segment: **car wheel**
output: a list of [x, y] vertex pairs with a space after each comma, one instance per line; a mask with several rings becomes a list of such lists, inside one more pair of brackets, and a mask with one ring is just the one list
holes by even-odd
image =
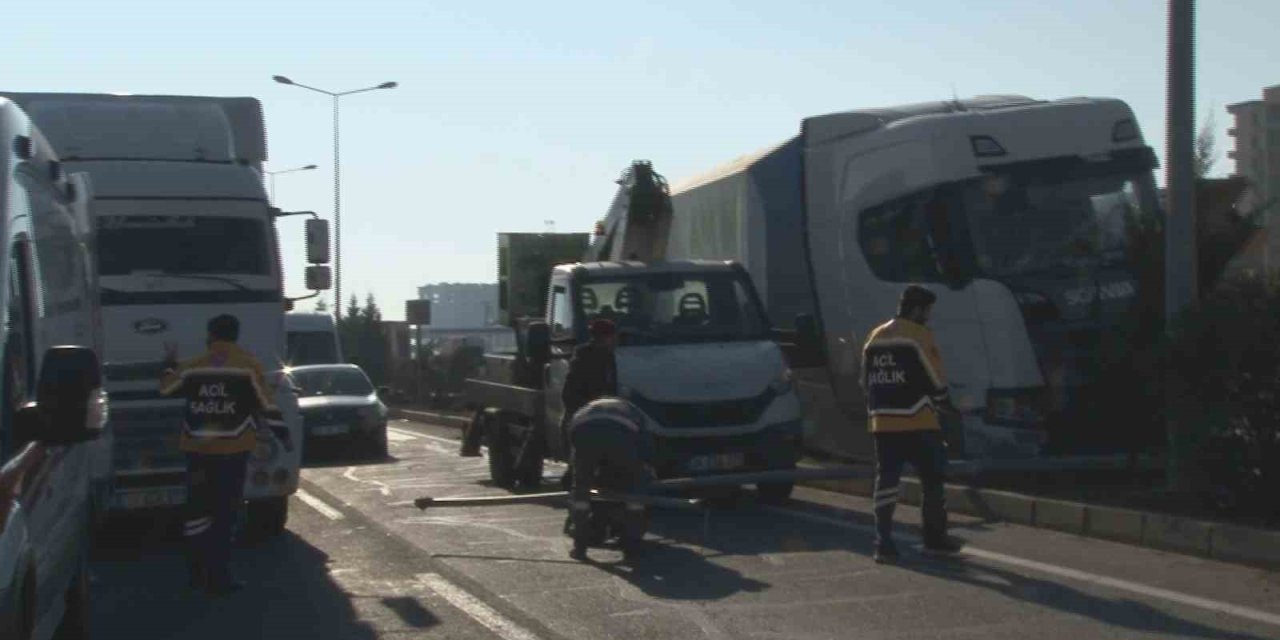
[[491, 414], [487, 418], [486, 428], [489, 445], [488, 458], [491, 480], [496, 486], [506, 489], [511, 489], [515, 487], [516, 481], [514, 453], [510, 436], [506, 423], [501, 416]]
[[90, 588], [88, 554], [83, 554], [76, 574], [65, 595], [65, 602], [66, 608], [61, 622], [54, 636], [55, 640], [87, 640], [90, 635]]
[[389, 454], [387, 432], [385, 425], [368, 437], [368, 448], [371, 456], [375, 459], [380, 461], [386, 459]]

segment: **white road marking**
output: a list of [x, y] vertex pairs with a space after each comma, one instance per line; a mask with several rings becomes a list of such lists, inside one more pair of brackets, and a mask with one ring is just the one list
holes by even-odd
[[323, 515], [331, 520], [339, 520], [344, 518], [343, 514], [323, 501], [302, 489], [298, 489], [296, 493], [297, 497]]
[[511, 620], [438, 574], [437, 573], [418, 574], [417, 579], [454, 606], [468, 615], [504, 640], [539, 640], [537, 635]]
[[419, 436], [410, 432], [388, 427], [387, 430], [388, 441], [399, 442], [409, 441], [419, 439]]
[[414, 434], [424, 438], [448, 444], [452, 446], [458, 446], [462, 440], [447, 438], [428, 434], [418, 433]]
[[344, 479], [363, 484], [368, 484], [377, 487], [384, 496], [390, 496], [391, 492], [388, 486], [384, 483], [374, 480], [367, 480], [356, 477], [355, 473], [357, 468], [353, 466], [348, 468], [343, 475]]
[[[1251, 608], [1209, 599], [1129, 581], [985, 550], [966, 545], [961, 554], [1065, 578], [1211, 611], [1280, 627], [1280, 615]], [[799, 519], [822, 523], [859, 532], [874, 533], [874, 527], [856, 524], [833, 517], [775, 507], [765, 506], [765, 510]], [[902, 534], [902, 539], [915, 543], [921, 541], [918, 537]]]

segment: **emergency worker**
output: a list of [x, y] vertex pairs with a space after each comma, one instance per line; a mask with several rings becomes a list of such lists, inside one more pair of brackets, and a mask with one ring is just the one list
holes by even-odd
[[939, 352], [932, 333], [927, 327], [936, 295], [923, 287], [911, 284], [903, 292], [896, 317], [873, 330], [863, 348], [862, 386], [867, 395], [870, 427], [875, 443], [877, 471], [874, 498], [876, 529], [875, 561], [884, 563], [896, 560], [899, 554], [892, 540], [892, 520], [899, 493], [899, 484], [904, 464], [910, 463], [918, 473], [922, 486], [925, 554], [950, 555], [960, 551], [961, 543], [947, 536], [947, 517], [944, 501], [945, 442], [939, 420], [939, 412], [954, 416], [956, 411], [949, 401], [948, 386]]
[[565, 417], [571, 417], [586, 404], [598, 398], [617, 396], [617, 376], [614, 352], [616, 341], [616, 324], [609, 319], [596, 319], [590, 323], [588, 330], [591, 338], [589, 343], [575, 348], [562, 391], [562, 399]]
[[[165, 369], [161, 383], [163, 395], [179, 395], [186, 400], [180, 445], [187, 458], [187, 499], [184, 535], [188, 543], [188, 562], [192, 587], [219, 595], [239, 590], [244, 584], [232, 579], [228, 568], [231, 545], [233, 523], [242, 499], [249, 453], [255, 448], [260, 434], [269, 435], [267, 418], [278, 419], [272, 392], [265, 379], [262, 364], [250, 353], [237, 344], [240, 326], [236, 316], [220, 315], [208, 321], [207, 352], [179, 365], [175, 345], [166, 344]], [[286, 448], [291, 448], [286, 437], [283, 443]]]
[[[597, 318], [587, 326], [591, 341], [575, 348], [561, 394], [563, 409], [560, 433], [567, 439], [570, 431], [569, 423], [578, 410], [593, 400], [604, 397], [615, 397], [618, 393], [616, 362], [614, 350], [616, 345], [616, 325], [611, 319]], [[561, 485], [567, 489], [572, 485], [573, 469], [572, 462], [561, 480]]]
[[[570, 512], [571, 529], [574, 543], [570, 556], [578, 560], [586, 560], [586, 550], [593, 538], [591, 489], [595, 488], [633, 494], [645, 491], [651, 475], [645, 464], [652, 456], [654, 447], [651, 437], [645, 426], [645, 415], [630, 403], [620, 398], [600, 398], [589, 403], [574, 414], [569, 424], [572, 447], [571, 461], [574, 471], [572, 482]], [[645, 506], [641, 503], [624, 503], [619, 536], [623, 553], [630, 560], [639, 552], [644, 532]]]

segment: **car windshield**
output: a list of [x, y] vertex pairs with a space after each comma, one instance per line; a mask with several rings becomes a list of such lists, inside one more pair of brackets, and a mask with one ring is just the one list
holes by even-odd
[[579, 285], [579, 308], [587, 323], [598, 318], [612, 319], [618, 325], [621, 344], [651, 344], [718, 341], [757, 340], [767, 338], [768, 325], [757, 301], [741, 276], [734, 273], [682, 274], [677, 272], [587, 279]]
[[100, 274], [105, 276], [124, 275], [145, 271], [179, 274], [214, 274], [269, 275], [271, 271], [267, 230], [262, 221], [248, 218], [227, 217], [161, 216], [100, 216], [98, 220]]
[[287, 356], [286, 360], [290, 365], [297, 366], [313, 364], [322, 364], [338, 362], [335, 341], [333, 333], [321, 331], [292, 331], [287, 333]]
[[363, 372], [351, 369], [324, 369], [307, 371], [293, 371], [290, 375], [301, 390], [304, 397], [311, 396], [367, 396], [374, 393], [372, 384]]
[[963, 204], [973, 242], [974, 257], [980, 272], [993, 277], [1012, 276], [1063, 269], [1077, 270], [1119, 265], [1126, 260], [1126, 221], [1145, 207], [1148, 175], [1100, 175], [1057, 180], [1043, 177], [993, 174], [965, 184], [962, 189]]

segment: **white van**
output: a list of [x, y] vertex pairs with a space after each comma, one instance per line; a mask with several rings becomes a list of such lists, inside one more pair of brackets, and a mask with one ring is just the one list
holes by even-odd
[[334, 317], [326, 313], [312, 313], [292, 312], [286, 314], [285, 323], [287, 342], [286, 364], [291, 367], [321, 364], [340, 364], [344, 362], [340, 341], [337, 332]]
[[109, 478], [110, 448], [101, 444], [107, 414], [100, 355], [100, 326], [93, 275], [93, 233], [84, 218], [92, 194], [84, 174], [68, 174], [44, 137], [15, 104], [0, 97], [0, 270], [0, 408], [0, 521], [0, 639], [87, 638], [89, 623], [88, 550], [96, 508], [102, 508], [94, 481]]

